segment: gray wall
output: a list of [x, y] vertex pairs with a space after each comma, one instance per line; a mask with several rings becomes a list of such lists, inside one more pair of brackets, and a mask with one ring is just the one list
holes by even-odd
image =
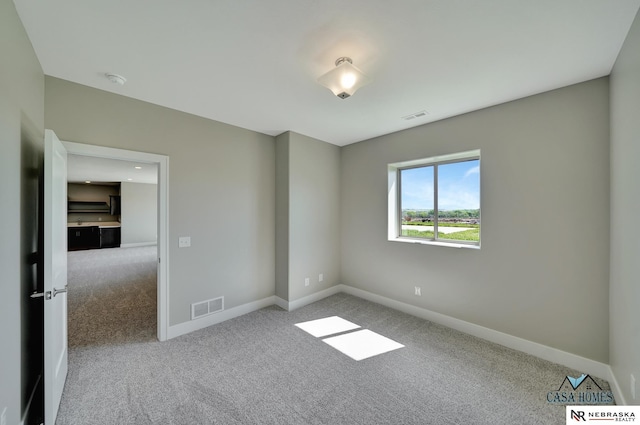
[[[287, 296], [286, 300], [293, 301], [340, 283], [339, 273], [340, 269], [339, 231], [340, 227], [340, 147], [292, 132], [287, 132], [277, 138], [278, 181], [277, 198], [279, 251], [277, 268], [278, 272], [277, 293]], [[310, 278], [310, 285], [305, 287], [305, 278]], [[319, 283], [319, 274], [323, 274], [323, 281]], [[287, 284], [286, 292], [283, 283], [286, 278]], [[285, 216], [288, 223], [285, 228]]]
[[636, 388], [640, 390], [640, 309], [638, 305], [640, 301], [640, 270], [639, 253], [640, 229], [637, 225], [640, 208], [640, 175], [638, 163], [640, 156], [640, 14], [635, 20], [610, 76], [611, 92], [611, 242], [610, 277], [610, 365], [629, 404], [638, 404], [640, 400], [640, 391], [636, 391], [636, 400], [631, 399], [630, 384], [630, 374], [634, 374], [636, 381]]
[[2, 344], [0, 351], [0, 413], [7, 406], [7, 420], [10, 425], [19, 423], [35, 378], [41, 372], [40, 333], [36, 329], [41, 326], [41, 303], [31, 303], [28, 296], [36, 287], [36, 266], [28, 263], [29, 254], [36, 252], [38, 248], [38, 178], [41, 171], [44, 127], [44, 77], [41, 68], [16, 12], [13, 3], [8, 1], [0, 1], [0, 202], [0, 268], [2, 275], [0, 282], [0, 340]]
[[[290, 195], [289, 230], [290, 255], [289, 260], [289, 292], [290, 300], [295, 300], [339, 283], [340, 258], [339, 241], [340, 222], [339, 218], [340, 172], [340, 147], [292, 132], [290, 133], [289, 174]], [[305, 277], [309, 277], [311, 284], [307, 287], [303, 286]], [[318, 276], [322, 272], [324, 276], [323, 282], [318, 282]]]
[[289, 294], [289, 203], [290, 199], [289, 186], [289, 149], [290, 133], [286, 132], [276, 137], [276, 219], [275, 223], [276, 233], [276, 280], [275, 295], [286, 301], [290, 301]]
[[[169, 235], [170, 261], [169, 314], [170, 326], [190, 320], [190, 303], [225, 295], [225, 309], [274, 295], [275, 273], [275, 142], [273, 137], [50, 77], [45, 77], [45, 126], [55, 131], [61, 140], [160, 154], [169, 156]], [[191, 248], [178, 248], [178, 236], [191, 236]]]
[[157, 185], [153, 184], [121, 182], [121, 245], [134, 244], [157, 243]]
[[[608, 362], [609, 166], [609, 130], [608, 79], [602, 78], [348, 146], [342, 149], [342, 283], [394, 299], [602, 362]], [[480, 250], [418, 245], [387, 241], [387, 163], [464, 151], [481, 148], [482, 246]], [[414, 286], [422, 286], [422, 297], [413, 296]]]

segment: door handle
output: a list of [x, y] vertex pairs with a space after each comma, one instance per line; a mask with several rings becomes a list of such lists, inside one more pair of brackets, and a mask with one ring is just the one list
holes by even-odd
[[66, 284], [65, 287], [61, 289], [54, 288], [53, 291], [40, 292], [34, 291], [29, 297], [33, 299], [43, 297], [47, 300], [49, 300], [56, 296], [56, 295], [61, 293], [65, 293], [68, 291], [68, 287]]
[[68, 289], [68, 287], [66, 284], [65, 287], [61, 289], [53, 288], [52, 295], [52, 297], [54, 297], [58, 294], [62, 293], [66, 293]]

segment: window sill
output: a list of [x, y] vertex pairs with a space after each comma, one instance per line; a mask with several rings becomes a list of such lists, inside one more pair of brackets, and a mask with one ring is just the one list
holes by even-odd
[[480, 250], [480, 245], [460, 243], [450, 242], [444, 242], [429, 240], [423, 240], [411, 238], [403, 237], [396, 238], [391, 238], [387, 240], [394, 242], [399, 242], [412, 244], [427, 245], [439, 246], [453, 248], [460, 248], [473, 249]]

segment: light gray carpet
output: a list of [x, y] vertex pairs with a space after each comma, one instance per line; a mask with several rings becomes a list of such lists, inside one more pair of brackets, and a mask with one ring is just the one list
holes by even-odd
[[[369, 425], [380, 424], [564, 424], [564, 406], [549, 405], [546, 400], [547, 392], [556, 390], [566, 375], [576, 376], [580, 373], [345, 294], [338, 294], [292, 312], [286, 312], [274, 306], [162, 343], [154, 340], [155, 320], [139, 320], [134, 315], [108, 319], [101, 317], [95, 322], [123, 325], [119, 330], [99, 331], [89, 324], [92, 316], [109, 315], [109, 309], [87, 309], [82, 316], [70, 315], [70, 328], [93, 329], [90, 333], [75, 332], [71, 342], [69, 373], [57, 421], [57, 425], [104, 424], [293, 424]], [[293, 324], [335, 315], [402, 343], [407, 347], [357, 362], [298, 328]], [[119, 305], [121, 299], [146, 302], [151, 290], [115, 282], [112, 314], [118, 315], [138, 308]], [[70, 290], [68, 301], [72, 307], [82, 292]], [[130, 266], [132, 274], [142, 279], [146, 271]], [[83, 286], [98, 299], [97, 290], [86, 280]], [[610, 389], [605, 381], [596, 380], [606, 390]], [[78, 325], [71, 323], [81, 317], [85, 323]], [[106, 336], [107, 342], [98, 339], [97, 334]]]
[[156, 337], [157, 250], [156, 246], [128, 248], [115, 248], [68, 252], [68, 325], [69, 347], [108, 345], [130, 342], [153, 341]]

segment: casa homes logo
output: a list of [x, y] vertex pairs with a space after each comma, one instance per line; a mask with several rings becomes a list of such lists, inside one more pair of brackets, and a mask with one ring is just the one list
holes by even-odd
[[595, 421], [598, 423], [621, 422], [631, 422], [635, 423], [640, 415], [640, 406], [566, 406], [566, 424], [574, 424]]
[[559, 387], [556, 391], [551, 391], [547, 393], [547, 402], [554, 404], [569, 404], [573, 405], [588, 404], [611, 404], [615, 401], [612, 391], [604, 391], [596, 381], [588, 375], [583, 374], [577, 378], [566, 376]]

